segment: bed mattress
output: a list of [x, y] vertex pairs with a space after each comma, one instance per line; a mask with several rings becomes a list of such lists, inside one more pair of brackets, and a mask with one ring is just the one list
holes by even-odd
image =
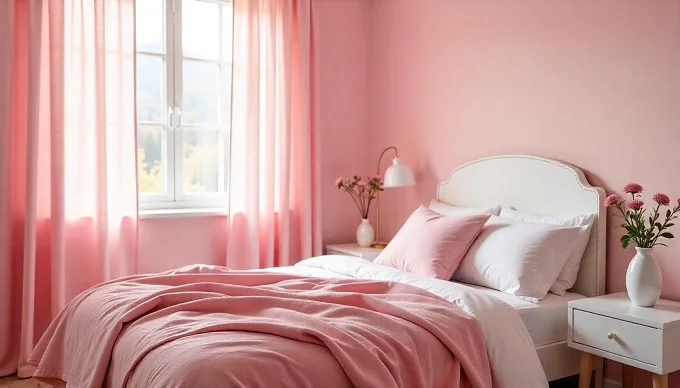
[[575, 293], [567, 292], [564, 296], [560, 296], [550, 293], [543, 299], [536, 304], [525, 301], [499, 291], [479, 286], [469, 285], [471, 287], [485, 292], [507, 303], [518, 311], [522, 320], [527, 328], [536, 347], [567, 340], [568, 324], [567, 319], [568, 313], [568, 309], [567, 305], [569, 301], [585, 298], [585, 296]]

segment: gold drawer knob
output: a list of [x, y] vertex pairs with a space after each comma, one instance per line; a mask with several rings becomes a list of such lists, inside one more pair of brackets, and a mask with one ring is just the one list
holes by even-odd
[[607, 335], [607, 338], [611, 340], [613, 340], [617, 338], [617, 334], [613, 332], [609, 332]]

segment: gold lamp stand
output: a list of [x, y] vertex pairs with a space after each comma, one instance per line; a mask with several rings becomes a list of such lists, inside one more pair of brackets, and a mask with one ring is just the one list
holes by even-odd
[[[380, 191], [378, 191], [376, 202], [376, 219], [375, 238], [375, 242], [371, 246], [372, 248], [383, 249], [388, 245], [385, 243], [381, 243], [379, 239], [380, 215]], [[397, 158], [398, 156], [398, 149], [394, 146], [389, 146], [382, 151], [378, 160], [377, 167], [377, 175], [380, 176], [380, 169], [381, 161], [383, 157], [388, 150], [393, 149]]]
[[370, 246], [373, 248], [382, 249], [386, 247], [388, 245], [385, 243], [381, 243], [379, 239], [379, 235], [380, 215], [380, 192], [379, 190], [376, 199], [376, 208], [377, 206], [376, 215], [376, 221], [375, 238], [375, 242]]

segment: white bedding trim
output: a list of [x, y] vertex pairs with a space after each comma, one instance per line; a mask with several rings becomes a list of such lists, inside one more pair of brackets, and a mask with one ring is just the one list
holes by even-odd
[[363, 259], [349, 256], [327, 255], [304, 260], [292, 267], [269, 268], [268, 271], [287, 273], [325, 278], [351, 278], [399, 282], [411, 285], [428, 291], [454, 303], [477, 319], [484, 336], [493, 376], [493, 386], [499, 388], [547, 388], [548, 383], [530, 335], [517, 311], [503, 301], [467, 286], [449, 281], [427, 278], [370, 262]]

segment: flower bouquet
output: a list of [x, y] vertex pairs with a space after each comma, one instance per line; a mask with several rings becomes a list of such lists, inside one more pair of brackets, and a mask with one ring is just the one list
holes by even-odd
[[[604, 201], [604, 206], [616, 209], [616, 215], [623, 219], [623, 223], [616, 227], [622, 227], [627, 231], [620, 238], [621, 245], [625, 250], [632, 242], [636, 247], [636, 254], [631, 261], [626, 274], [626, 288], [633, 304], [646, 307], [654, 306], [660, 295], [662, 284], [661, 271], [653, 255], [652, 248], [658, 245], [667, 246], [659, 239], [671, 239], [675, 236], [667, 230], [674, 226], [673, 220], [678, 218], [677, 214], [680, 210], [680, 198], [675, 206], [670, 207], [670, 199], [666, 194], [660, 193], [655, 194], [652, 199], [655, 203], [648, 212], [642, 199], [643, 187], [636, 183], [630, 183], [624, 187], [624, 192], [632, 197], [628, 201], [616, 194], [609, 195]], [[661, 209], [662, 206], [667, 207], [665, 215]]]
[[362, 221], [357, 230], [357, 243], [363, 247], [369, 247], [374, 242], [375, 232], [368, 219], [371, 203], [377, 196], [379, 191], [383, 191], [383, 183], [382, 178], [378, 176], [364, 178], [355, 175], [351, 179], [345, 180], [340, 176], [335, 182], [335, 187], [339, 190], [347, 192], [355, 203], [362, 217]]
[[626, 229], [626, 233], [621, 238], [620, 242], [624, 250], [632, 241], [637, 247], [644, 248], [652, 248], [657, 245], [667, 246], [659, 241], [660, 238], [673, 239], [674, 235], [666, 230], [675, 225], [671, 221], [677, 218], [677, 214], [680, 209], [680, 199], [678, 199], [677, 205], [666, 210], [664, 219], [660, 219], [661, 215], [660, 208], [662, 206], [670, 207], [670, 199], [666, 194], [660, 193], [655, 194], [651, 199], [657, 204], [652, 207], [651, 214], [647, 215], [647, 210], [641, 196], [643, 187], [636, 183], [630, 183], [624, 187], [624, 192], [631, 195], [631, 200], [627, 202], [616, 194], [609, 195], [604, 202], [605, 206], [615, 208], [624, 221], [620, 226]]

